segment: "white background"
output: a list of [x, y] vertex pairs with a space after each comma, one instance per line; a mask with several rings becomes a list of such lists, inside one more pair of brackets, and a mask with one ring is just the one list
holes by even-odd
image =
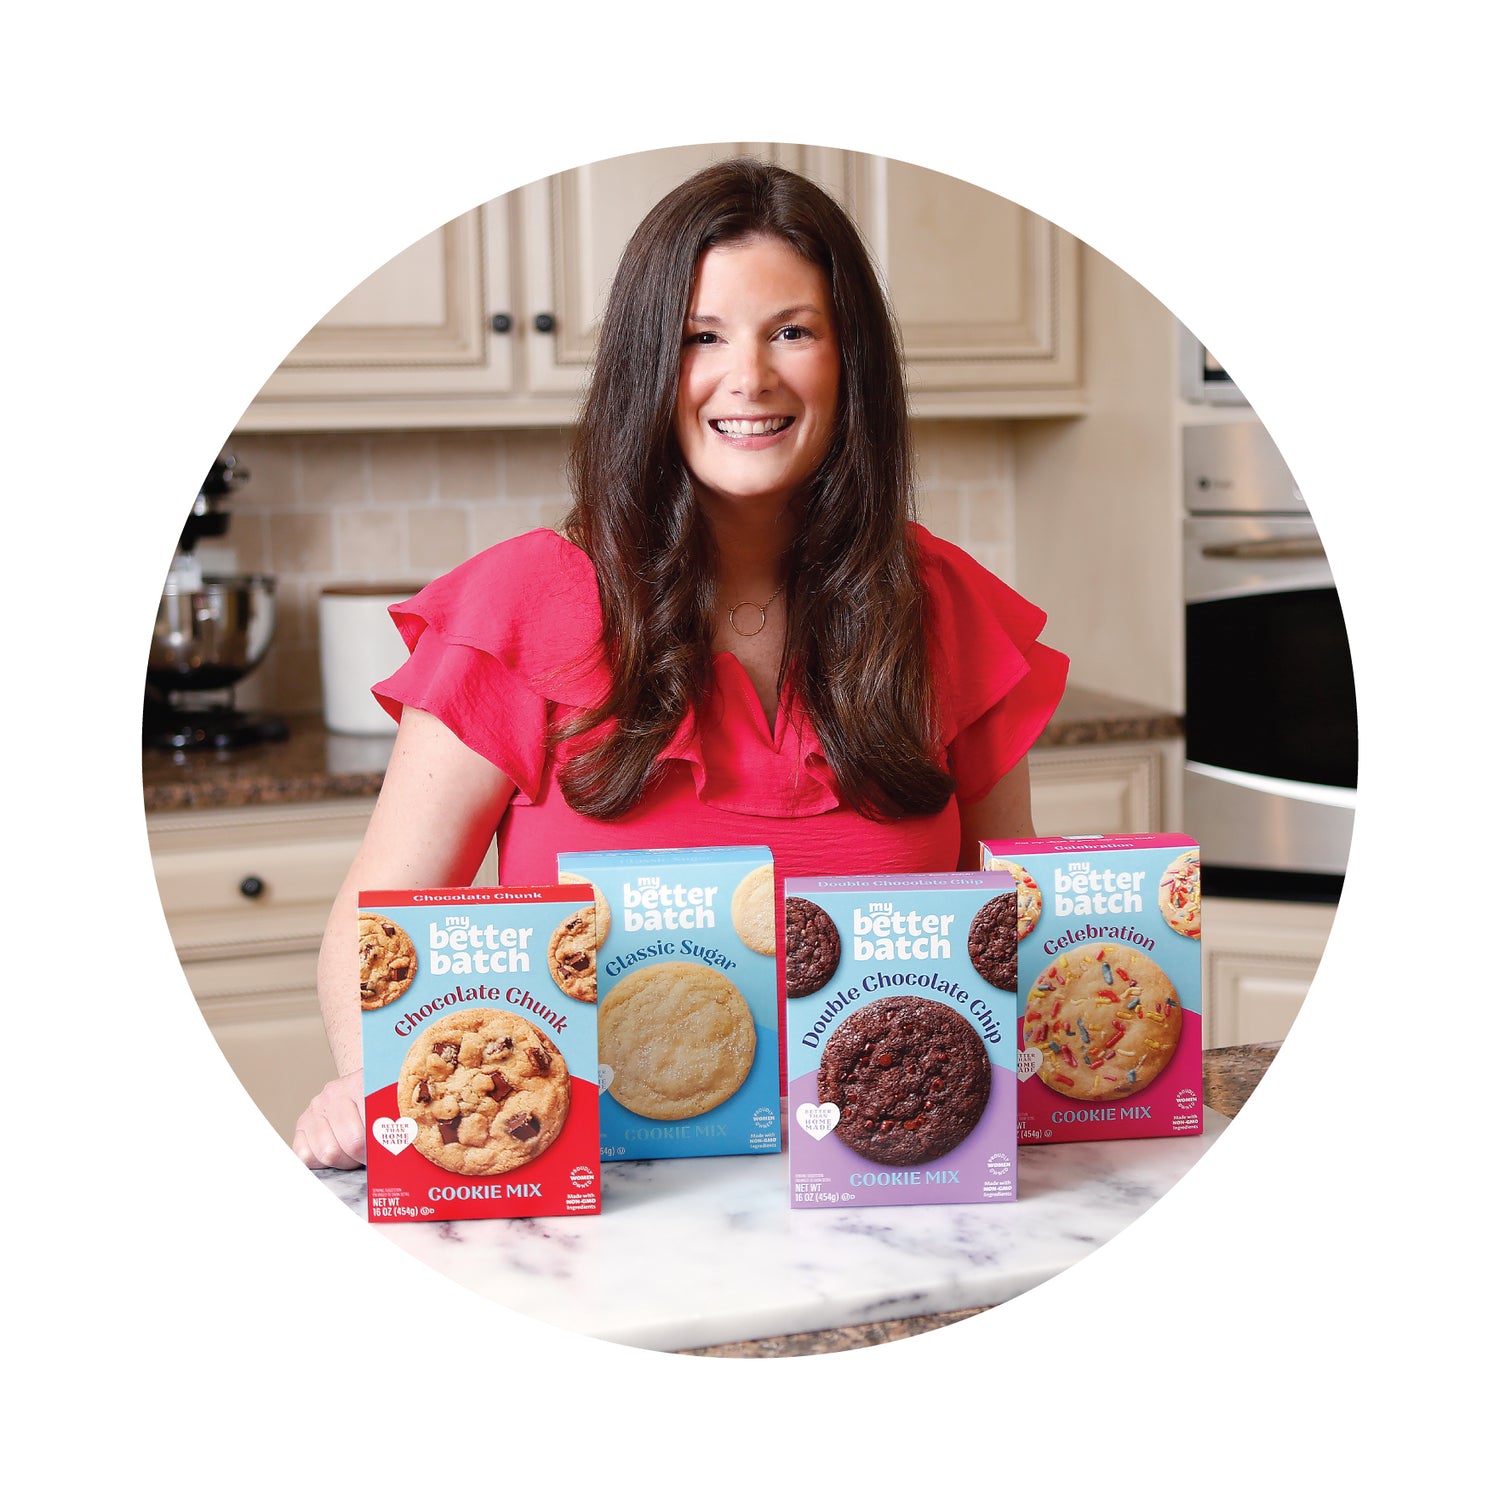
[[[486, 1494], [545, 1484], [689, 1492], [940, 1493], [969, 1475], [988, 1488], [1106, 1482], [1113, 1493], [1442, 1491], [1479, 1467], [1496, 1276], [1482, 1227], [1495, 1173], [1479, 1156], [1494, 1090], [1492, 538], [1494, 273], [1490, 50], [1466, 6], [929, 4], [879, 16], [849, 7], [612, 6], [602, 18], [500, 5], [57, 5], [11, 21], [3, 109], [7, 192], [4, 483], [13, 673], [9, 715], [6, 1205], [10, 1464], [66, 1495], [111, 1480], [184, 1493], [427, 1493], [466, 1478]], [[780, 1361], [690, 1361], [567, 1336], [480, 1301], [381, 1241], [280, 1149], [203, 1029], [168, 940], [147, 858], [139, 782], [139, 697], [151, 617], [185, 506], [232, 424], [285, 351], [344, 292], [404, 245], [472, 204], [569, 165], [654, 146], [737, 138], [821, 143], [902, 157], [976, 181], [1043, 213], [1114, 259], [1190, 324], [1235, 374], [1310, 497], [1342, 590], [1361, 697], [1361, 806], [1346, 895], [1322, 971], [1283, 1054], [1221, 1144], [1165, 1201], [1075, 1270], [994, 1313], [891, 1347]]]

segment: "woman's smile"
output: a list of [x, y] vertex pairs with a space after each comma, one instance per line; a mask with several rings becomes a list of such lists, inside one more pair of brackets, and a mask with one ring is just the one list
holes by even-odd
[[764, 500], [780, 508], [808, 483], [829, 451], [837, 418], [840, 370], [829, 288], [823, 270], [777, 237], [762, 236], [711, 248], [702, 255], [690, 297], [680, 367], [675, 429], [685, 462], [704, 496], [734, 502]]

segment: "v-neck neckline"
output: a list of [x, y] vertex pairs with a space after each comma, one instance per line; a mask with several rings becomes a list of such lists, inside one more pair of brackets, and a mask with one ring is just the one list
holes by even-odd
[[738, 678], [742, 695], [758, 728], [764, 731], [765, 741], [774, 753], [779, 754], [787, 716], [784, 696], [778, 698], [773, 719], [768, 720], [765, 710], [746, 667], [732, 651], [725, 650], [714, 653], [715, 662], [726, 660], [731, 663]]

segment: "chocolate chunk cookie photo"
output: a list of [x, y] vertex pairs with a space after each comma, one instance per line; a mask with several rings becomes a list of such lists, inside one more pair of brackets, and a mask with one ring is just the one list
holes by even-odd
[[415, 945], [405, 930], [389, 919], [376, 913], [361, 912], [358, 919], [360, 973], [360, 1000], [363, 1011], [379, 1009], [404, 994], [415, 978], [418, 966]]

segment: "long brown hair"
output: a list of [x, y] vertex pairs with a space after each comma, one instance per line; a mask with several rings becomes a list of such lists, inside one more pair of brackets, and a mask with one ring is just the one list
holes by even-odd
[[604, 314], [592, 378], [567, 465], [574, 501], [563, 528], [595, 563], [603, 618], [603, 649], [613, 682], [607, 698], [557, 728], [558, 741], [617, 721], [562, 767], [559, 782], [571, 808], [605, 820], [633, 809], [652, 782], [656, 762], [691, 705], [703, 706], [712, 685], [716, 549], [675, 438], [674, 417], [684, 320], [699, 259], [707, 248], [765, 235], [781, 239], [828, 276], [841, 369], [838, 419], [830, 449], [801, 499], [786, 581], [786, 631], [778, 691], [790, 685], [811, 723], [846, 802], [869, 818], [933, 814], [945, 806], [955, 783], [940, 765], [934, 691], [924, 629], [926, 602], [907, 526], [912, 510], [912, 463], [900, 345], [880, 283], [853, 223], [832, 198], [808, 180], [775, 165], [740, 158], [709, 165], [668, 194], [644, 218], [624, 250]]

